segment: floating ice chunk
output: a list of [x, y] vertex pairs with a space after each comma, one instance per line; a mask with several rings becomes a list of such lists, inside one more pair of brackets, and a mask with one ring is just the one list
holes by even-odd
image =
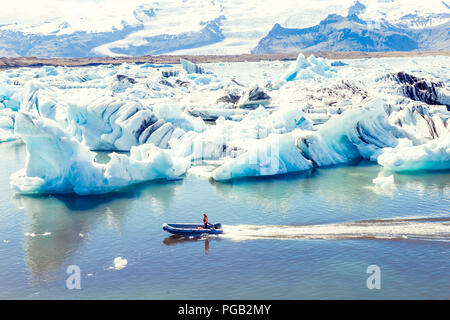
[[29, 233], [28, 232], [23, 235], [30, 237], [43, 236], [50, 236], [51, 234], [51, 232], [45, 232], [41, 234]]
[[141, 68], [168, 68], [173, 67], [173, 65], [167, 64], [157, 64], [145, 63], [141, 65]]
[[212, 172], [212, 179], [219, 181], [242, 177], [274, 175], [307, 170], [312, 168], [312, 163], [303, 157], [300, 151], [295, 144], [295, 141], [291, 134], [283, 135], [272, 135], [267, 138], [256, 142], [256, 145], [245, 153], [234, 159], [227, 159], [224, 164]]
[[185, 159], [174, 156], [170, 150], [163, 150], [151, 144], [147, 144], [132, 148], [129, 156], [122, 154], [112, 154], [111, 159], [106, 165], [94, 162], [95, 154], [65, 131], [59, 127], [57, 123], [50, 119], [33, 117], [32, 115], [20, 112], [16, 118], [16, 132], [26, 143], [27, 152], [26, 167], [20, 170], [11, 176], [11, 184], [20, 193], [75, 193], [84, 195], [111, 192], [122, 188], [134, 183], [157, 179], [177, 179], [188, 170], [189, 163]]
[[114, 92], [122, 92], [129, 88], [130, 88], [136, 83], [135, 79], [129, 77], [125, 75], [119, 74], [117, 75], [116, 75], [110, 86], [110, 89]]
[[271, 101], [271, 97], [261, 89], [258, 85], [254, 85], [249, 91], [245, 92], [243, 96], [241, 97], [237, 103], [237, 105], [241, 108], [249, 108], [253, 107], [255, 108], [259, 105], [266, 105], [270, 103]]
[[311, 79], [317, 76], [322, 76], [330, 79], [335, 71], [328, 63], [325, 59], [321, 58], [317, 58], [312, 54], [307, 60], [301, 52], [297, 58], [296, 62], [290, 65], [287, 71], [282, 75], [281, 80], [290, 81], [300, 79], [304, 80], [307, 79]]
[[364, 108], [347, 110], [342, 114], [331, 119], [322, 126], [319, 131], [310, 133], [299, 131], [297, 132], [298, 140], [297, 144], [307, 158], [312, 160], [318, 166], [325, 166], [342, 163], [347, 163], [352, 160], [360, 158], [371, 159], [376, 159], [382, 148], [387, 147], [391, 147], [397, 145], [397, 137], [398, 133], [395, 127], [388, 123], [382, 100], [374, 100], [367, 103]]
[[331, 62], [331, 66], [335, 67], [339, 67], [348, 65], [348, 64], [338, 60], [339, 61], [335, 61]]
[[184, 70], [189, 74], [195, 73], [200, 74], [201, 74], [205, 73], [204, 69], [196, 64], [184, 59], [180, 59], [180, 63], [181, 63]]
[[187, 113], [183, 111], [183, 107], [181, 105], [174, 103], [176, 104], [158, 104], [153, 107], [153, 111], [157, 118], [161, 119], [185, 130], [192, 130], [197, 132], [201, 132], [205, 130], [205, 124], [201, 118], [192, 116]]
[[403, 143], [395, 148], [385, 148], [382, 153], [378, 158], [378, 163], [386, 169], [396, 172], [407, 171], [432, 170], [445, 170], [450, 169], [450, 134], [437, 139], [432, 140], [427, 143], [413, 147], [410, 143]]
[[126, 267], [127, 263], [127, 259], [123, 259], [122, 257], [116, 257], [113, 262], [114, 266], [112, 267], [109, 268], [111, 269], [120, 270]]
[[58, 71], [56, 67], [52, 66], [43, 66], [40, 70], [41, 75], [46, 76], [56, 76], [58, 75]]
[[240, 119], [249, 112], [249, 110], [243, 109], [238, 109], [232, 108], [234, 109], [211, 108], [197, 108], [188, 110], [189, 114], [193, 115], [194, 117], [198, 117], [205, 121], [215, 121], [221, 117], [228, 120], [235, 120]]
[[449, 134], [449, 128], [447, 128], [446, 121], [442, 113], [434, 115], [430, 113], [428, 108], [423, 106], [418, 106], [414, 104], [410, 104], [400, 110], [392, 112], [392, 113], [389, 117], [389, 122], [395, 125], [410, 139], [416, 144], [422, 144], [434, 139]]
[[297, 58], [295, 62], [296, 63], [291, 64], [287, 71], [286, 71], [282, 77], [284, 80], [289, 81], [295, 80], [297, 73], [301, 70], [311, 66], [311, 65], [306, 59], [304, 55], [300, 53]]
[[[227, 159], [224, 164], [213, 172], [212, 178], [216, 180], [225, 180], [245, 176], [271, 175], [306, 170], [316, 166], [325, 166], [342, 163], [347, 163], [353, 160], [362, 158], [375, 160], [382, 148], [398, 145], [396, 128], [389, 124], [381, 100], [375, 100], [368, 103], [364, 108], [348, 110], [339, 116], [330, 120], [317, 131], [305, 130], [309, 127], [297, 129], [297, 122], [300, 115], [280, 110], [275, 113], [270, 117], [264, 117], [274, 121], [276, 113], [283, 121], [279, 121], [284, 124], [283, 130], [294, 129], [291, 134], [284, 135], [279, 132], [262, 141], [250, 141], [244, 147], [247, 151], [234, 159]], [[258, 108], [247, 115], [247, 118], [258, 117], [257, 123], [265, 123], [258, 118], [267, 111], [262, 108]], [[259, 135], [264, 133], [259, 129], [257, 138], [262, 139]], [[285, 124], [292, 122], [290, 127]], [[249, 148], [249, 143], [255, 146]], [[239, 123], [244, 125], [246, 121]]]
[[20, 105], [22, 99], [21, 92], [17, 87], [5, 84], [0, 85], [0, 99], [1, 105], [4, 108], [12, 109], [12, 110], [16, 111], [19, 109]]

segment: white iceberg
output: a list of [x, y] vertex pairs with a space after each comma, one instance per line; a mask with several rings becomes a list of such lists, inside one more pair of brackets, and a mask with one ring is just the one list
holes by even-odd
[[211, 177], [216, 181], [233, 179], [242, 177], [275, 175], [307, 170], [313, 167], [311, 162], [303, 157], [296, 145], [291, 133], [280, 135], [272, 135], [262, 140], [255, 142], [255, 146], [251, 148], [245, 153], [233, 159], [229, 159], [221, 166], [212, 172]]
[[173, 156], [170, 150], [163, 150], [151, 144], [147, 144], [132, 148], [129, 156], [121, 154], [111, 154], [111, 160], [106, 164], [101, 164], [94, 162], [95, 154], [65, 131], [59, 127], [57, 123], [50, 119], [34, 117], [30, 114], [19, 112], [16, 118], [16, 133], [25, 141], [27, 150], [26, 167], [20, 170], [11, 176], [11, 184], [18, 192], [27, 194], [40, 193], [70, 193], [74, 192], [81, 195], [105, 193], [118, 190], [132, 184], [155, 179], [177, 179], [187, 171], [189, 164], [185, 159]]
[[395, 128], [390, 125], [381, 100], [375, 100], [368, 103], [364, 108], [349, 110], [337, 117], [329, 121], [317, 131], [296, 129], [285, 135], [274, 135], [262, 141], [254, 142], [256, 145], [234, 159], [229, 159], [212, 173], [212, 178], [216, 180], [225, 180], [238, 177], [251, 176], [272, 175], [298, 171], [307, 170], [315, 166], [320, 167], [349, 162], [361, 158], [375, 160], [383, 148], [396, 146], [398, 142], [397, 135], [401, 135]]
[[304, 80], [313, 78], [319, 76], [329, 78], [333, 76], [336, 71], [331, 66], [324, 58], [317, 58], [312, 54], [307, 60], [304, 55], [300, 53], [297, 58], [295, 62], [289, 66], [288, 70], [282, 75], [281, 80], [287, 81], [287, 82], [300, 79]]
[[426, 170], [446, 170], [450, 169], [450, 134], [437, 139], [432, 140], [427, 143], [417, 146], [413, 146], [410, 141], [403, 141], [400, 145], [395, 148], [387, 148], [383, 149], [383, 153], [378, 157], [378, 163], [388, 170], [396, 172]]
[[180, 59], [180, 62], [184, 70], [189, 74], [195, 73], [200, 74], [201, 74], [205, 73], [204, 69], [196, 64], [187, 60], [183, 59]]
[[3, 83], [0, 87], [0, 109], [7, 108], [7, 109], [11, 109], [16, 111], [19, 109], [22, 98], [21, 93], [17, 86], [8, 85], [8, 84]]

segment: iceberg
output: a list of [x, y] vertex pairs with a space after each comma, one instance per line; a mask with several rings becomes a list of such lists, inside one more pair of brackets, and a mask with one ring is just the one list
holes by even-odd
[[237, 104], [239, 108], [255, 108], [259, 105], [266, 105], [270, 103], [271, 101], [271, 97], [260, 88], [259, 89], [258, 85], [254, 85], [249, 91], [245, 92], [243, 96], [237, 101]]
[[144, 107], [138, 101], [127, 100], [111, 97], [101, 97], [86, 106], [81, 106], [71, 103], [69, 105], [68, 117], [71, 134], [81, 142], [82, 142], [92, 150], [103, 150], [128, 151], [133, 147], [147, 142], [151, 135], [155, 134], [160, 136], [160, 139], [155, 139], [151, 140], [158, 146], [158, 141], [163, 142], [161, 135], [169, 134], [166, 127], [164, 127], [164, 134], [162, 132], [156, 133], [163, 127], [164, 121], [159, 119], [151, 110]]
[[192, 161], [203, 160], [218, 160], [227, 157], [234, 158], [250, 148], [259, 140], [266, 138], [272, 133], [281, 134], [289, 132], [297, 128], [304, 129], [312, 129], [312, 123], [299, 108], [291, 107], [281, 108], [272, 112], [268, 111], [264, 107], [260, 107], [247, 113], [240, 122], [225, 119], [222, 115], [215, 121], [215, 125], [210, 127], [202, 133], [188, 132], [177, 139], [171, 139], [169, 143], [172, 149], [177, 151], [180, 156], [190, 156]]
[[411, 141], [407, 140], [403, 140], [396, 148], [387, 148], [383, 149], [383, 153], [378, 157], [378, 163], [388, 170], [396, 172], [440, 170], [446, 170], [450, 169], [450, 135], [449, 135], [436, 139], [432, 140], [424, 144], [416, 146], [412, 145]]
[[255, 142], [256, 145], [234, 159], [228, 159], [212, 173], [211, 177], [215, 180], [223, 180], [232, 179], [237, 177], [271, 175], [307, 170], [312, 168], [344, 163], [363, 158], [375, 161], [383, 148], [396, 146], [398, 142], [398, 137], [402, 137], [402, 133], [389, 124], [387, 115], [384, 111], [382, 100], [377, 99], [370, 102], [363, 108], [348, 110], [341, 115], [330, 120], [317, 131], [307, 130], [291, 127], [292, 131], [286, 135], [276, 134], [262, 141]]
[[132, 148], [129, 156], [113, 153], [110, 160], [106, 165], [94, 162], [95, 154], [63, 129], [53, 120], [34, 116], [29, 113], [19, 112], [16, 118], [16, 124], [15, 133], [25, 141], [27, 151], [26, 166], [11, 176], [11, 185], [20, 193], [29, 194], [52, 193], [76, 193], [81, 195], [106, 193], [119, 190], [131, 184], [158, 179], [177, 179], [187, 171], [189, 164], [185, 159], [174, 156], [170, 151], [161, 149], [152, 144], [147, 144]]
[[19, 91], [16, 86], [8, 85], [3, 83], [0, 87], [0, 109], [5, 109], [3, 108], [11, 109], [15, 111], [19, 109], [22, 98], [20, 89]]
[[401, 131], [405, 133], [406, 136], [416, 144], [423, 144], [433, 139], [448, 135], [449, 131], [449, 128], [447, 128], [446, 119], [441, 117], [445, 114], [444, 113], [432, 114], [428, 108], [422, 106], [409, 105], [398, 111], [394, 111], [389, 117], [389, 122], [394, 125], [397, 125]]
[[343, 163], [347, 163], [353, 160], [361, 158], [375, 160], [381, 149], [387, 147], [394, 147], [397, 143], [397, 137], [402, 137], [402, 133], [389, 123], [387, 116], [383, 108], [384, 104], [381, 99], [374, 99], [366, 104], [363, 108], [353, 109], [349, 109], [328, 121], [316, 132], [311, 133], [305, 132], [299, 132], [297, 145], [305, 156], [310, 159], [319, 167]]
[[189, 74], [198, 73], [196, 74], [201, 74], [205, 73], [204, 69], [196, 64], [184, 59], [180, 59], [180, 63], [181, 63], [184, 70]]
[[304, 55], [300, 53], [297, 58], [295, 62], [289, 66], [288, 70], [282, 75], [281, 80], [287, 81], [287, 82], [300, 79], [304, 80], [313, 78], [317, 76], [331, 78], [336, 71], [331, 66], [325, 59], [321, 58], [317, 58], [312, 54], [307, 60]]
[[255, 146], [250, 149], [245, 153], [233, 159], [229, 159], [221, 166], [212, 172], [211, 176], [214, 180], [218, 181], [244, 177], [275, 175], [307, 170], [312, 168], [312, 162], [304, 158], [295, 143], [295, 138], [289, 133], [281, 135], [272, 135], [264, 139], [257, 142]]

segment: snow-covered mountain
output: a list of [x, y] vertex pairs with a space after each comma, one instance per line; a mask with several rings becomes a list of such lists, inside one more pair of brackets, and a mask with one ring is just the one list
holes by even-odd
[[[85, 56], [139, 55], [168, 53], [187, 54], [235, 54], [251, 52], [277, 23], [283, 28], [298, 29], [314, 27], [331, 14], [343, 16], [356, 16], [373, 29], [388, 25], [410, 32], [443, 26], [450, 21], [450, 4], [440, 0], [358, 0], [343, 0], [338, 2], [330, 0], [286, 0], [282, 2], [271, 0], [248, 1], [240, 0], [171, 0], [157, 1], [135, 0], [124, 1], [112, 0], [92, 0], [74, 1], [43, 0], [38, 2], [19, 0], [3, 4], [0, 14], [0, 56], [80, 57]], [[382, 27], [379, 31], [381, 38], [386, 30]]]
[[450, 21], [438, 26], [415, 29], [392, 24], [386, 21], [382, 21], [374, 25], [372, 21], [361, 20], [357, 15], [353, 14], [346, 17], [335, 14], [331, 14], [317, 25], [312, 27], [299, 29], [293, 28], [284, 28], [277, 23], [267, 35], [263, 38], [252, 52], [255, 53], [298, 52], [299, 48], [309, 51], [409, 51], [417, 50], [424, 51], [435, 51], [450, 49], [450, 39], [448, 30], [450, 30]]

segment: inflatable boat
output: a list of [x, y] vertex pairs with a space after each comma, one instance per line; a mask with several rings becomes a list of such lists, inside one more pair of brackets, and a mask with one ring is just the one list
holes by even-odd
[[205, 228], [203, 224], [187, 224], [189, 223], [177, 224], [173, 223], [169, 224], [165, 223], [162, 227], [164, 230], [170, 233], [175, 234], [189, 236], [200, 236], [206, 234], [222, 234], [223, 232], [222, 228], [220, 223], [214, 224], [208, 224], [208, 228]]

